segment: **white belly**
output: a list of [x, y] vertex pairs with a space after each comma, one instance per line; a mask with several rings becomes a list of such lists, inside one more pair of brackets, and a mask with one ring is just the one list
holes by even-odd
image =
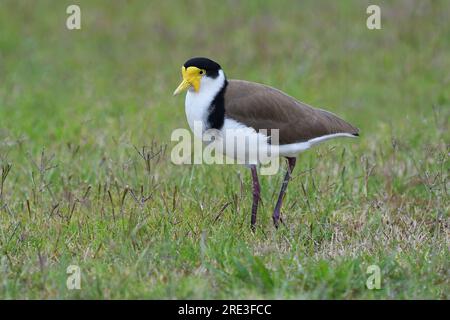
[[[266, 158], [273, 148], [268, 142], [268, 138], [267, 136], [257, 132], [252, 128], [246, 126], [232, 119], [225, 118], [223, 127], [219, 130], [209, 130], [203, 133], [203, 138], [205, 142], [213, 141], [207, 146], [210, 148], [214, 147], [224, 155], [240, 164], [257, 164], [261, 162], [266, 162]], [[210, 139], [210, 134], [214, 135], [214, 139]]]

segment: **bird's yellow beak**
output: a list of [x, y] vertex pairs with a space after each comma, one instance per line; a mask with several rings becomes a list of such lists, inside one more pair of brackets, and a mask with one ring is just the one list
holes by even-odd
[[203, 70], [193, 66], [186, 68], [183, 65], [181, 70], [182, 74], [183, 80], [173, 93], [173, 95], [177, 95], [192, 86], [196, 92], [198, 92], [200, 88], [200, 82], [203, 72]]

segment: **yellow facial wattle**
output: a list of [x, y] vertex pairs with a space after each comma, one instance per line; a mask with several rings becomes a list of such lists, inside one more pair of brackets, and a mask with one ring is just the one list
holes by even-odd
[[183, 65], [181, 70], [183, 79], [183, 80], [174, 92], [174, 96], [186, 90], [190, 87], [192, 86], [194, 88], [195, 92], [198, 92], [200, 88], [200, 82], [202, 77], [205, 73], [205, 71], [194, 66], [189, 66], [191, 67], [185, 68]]

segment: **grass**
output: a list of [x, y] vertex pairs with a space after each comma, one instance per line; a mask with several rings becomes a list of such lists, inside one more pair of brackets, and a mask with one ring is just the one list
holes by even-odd
[[[69, 32], [65, 27], [65, 9], [73, 1], [5, 1], [0, 12], [0, 241], [0, 297], [8, 299], [111, 298], [202, 298], [374, 299], [449, 298], [449, 133], [450, 7], [448, 1], [378, 1], [382, 11], [382, 30], [370, 31], [365, 27], [367, 1], [227, 1], [219, 3], [195, 1], [129, 2], [77, 1], [82, 11], [82, 30]], [[179, 67], [187, 58], [197, 55], [209, 56], [220, 62], [229, 76], [273, 85], [307, 103], [335, 112], [361, 129], [361, 139], [330, 142], [301, 155], [286, 197], [283, 212], [284, 225], [276, 231], [271, 224], [271, 215], [283, 174], [261, 178], [263, 202], [255, 235], [250, 230], [251, 185], [248, 170], [240, 166], [176, 166], [170, 162], [170, 134], [174, 128], [187, 128], [182, 99], [171, 96], [180, 79]], [[81, 290], [66, 289], [66, 268], [73, 263], [81, 267]], [[366, 289], [367, 267], [375, 264], [381, 268], [381, 290]]]

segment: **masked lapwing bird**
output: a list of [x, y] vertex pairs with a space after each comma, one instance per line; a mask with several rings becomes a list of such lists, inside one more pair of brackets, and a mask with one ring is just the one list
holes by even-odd
[[[200, 123], [202, 127], [201, 135], [210, 129], [214, 129], [224, 135], [230, 130], [239, 130], [250, 137], [250, 148], [257, 144], [265, 144], [271, 146], [276, 146], [279, 156], [287, 158], [287, 172], [282, 183], [281, 189], [272, 216], [275, 227], [279, 226], [282, 203], [298, 154], [321, 142], [338, 137], [355, 137], [359, 135], [359, 130], [352, 125], [327, 111], [314, 108], [301, 102], [277, 89], [261, 84], [240, 80], [227, 80], [224, 72], [219, 64], [207, 58], [198, 57], [187, 60], [182, 67], [182, 82], [175, 91], [174, 96], [186, 90], [185, 111], [190, 128], [194, 131], [195, 123]], [[253, 200], [251, 219], [251, 228], [255, 229], [258, 204], [260, 197], [260, 187], [257, 171], [257, 162], [248, 160], [246, 164], [250, 167], [252, 176]], [[276, 130], [279, 139], [272, 139]]]

